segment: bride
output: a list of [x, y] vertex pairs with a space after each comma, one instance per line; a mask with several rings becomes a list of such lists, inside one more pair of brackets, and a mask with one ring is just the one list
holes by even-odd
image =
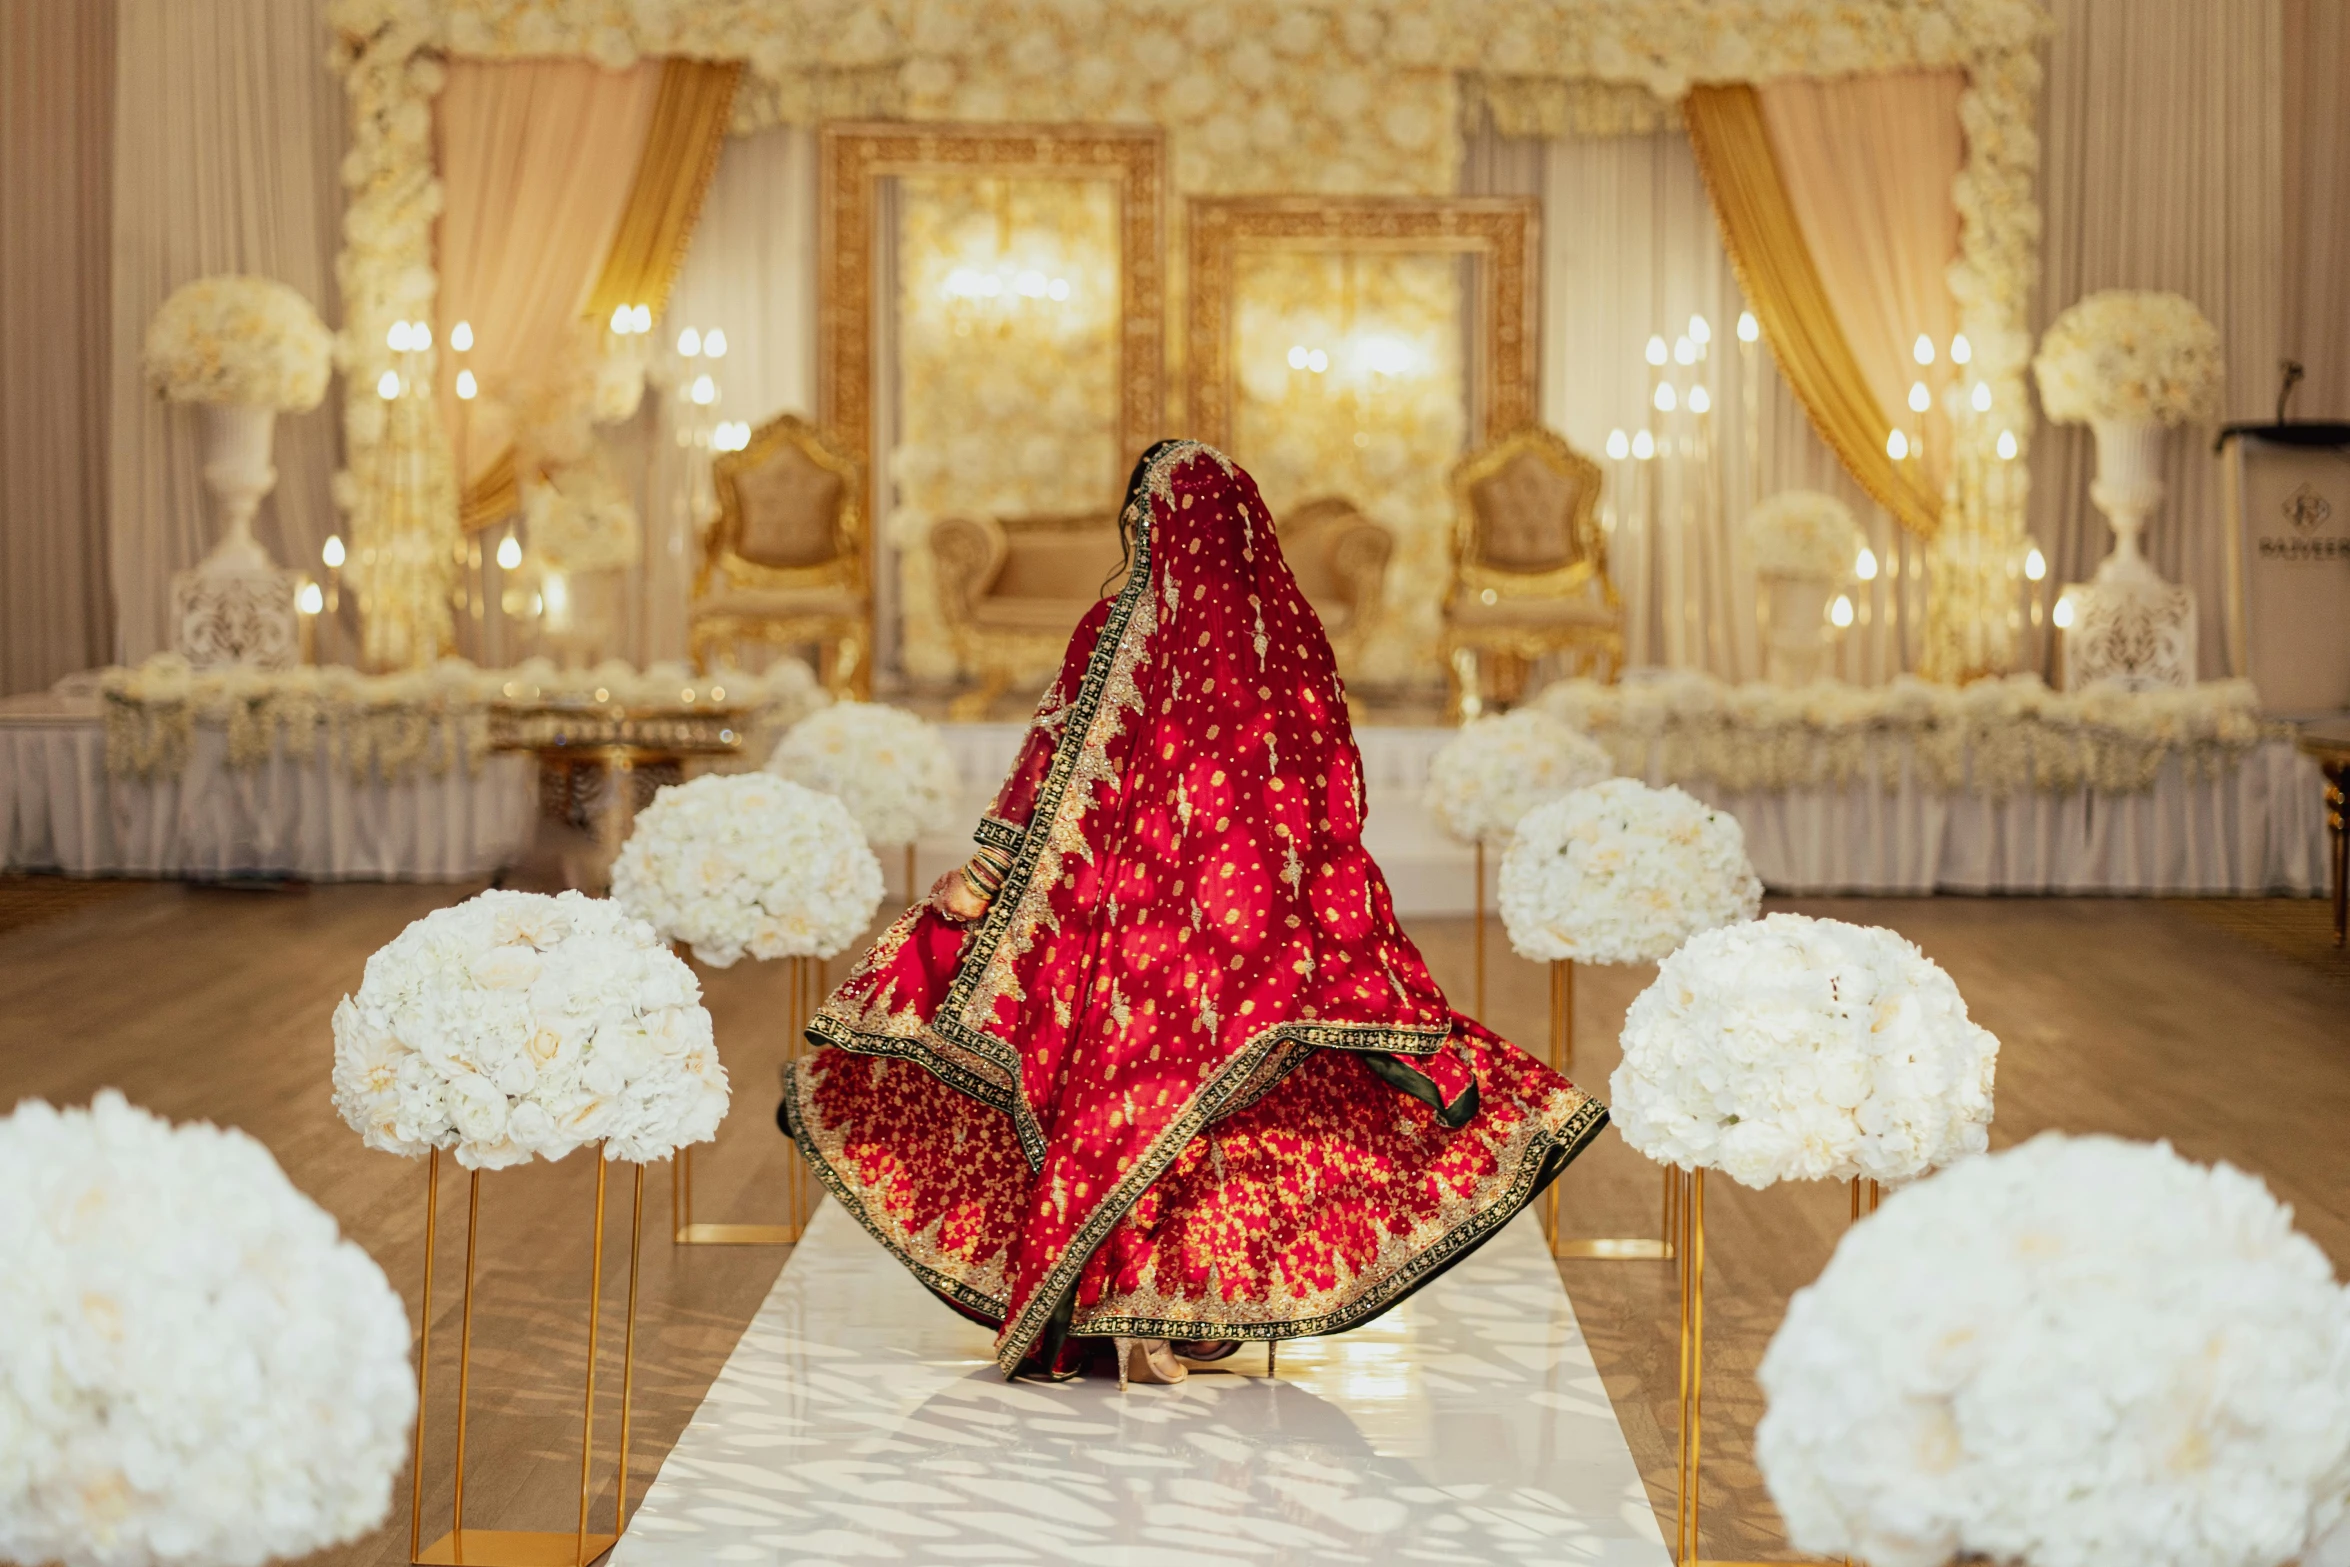
[[1283, 561], [1270, 515], [1249, 477], [1211, 447], [1166, 441], [1137, 465], [1120, 522], [1131, 564], [1122, 586], [1081, 621], [1011, 774], [975, 835], [980, 850], [886, 932], [807, 1028], [818, 1049], [787, 1072], [780, 1120], [835, 1197], [932, 1291], [993, 1330], [1003, 1371], [1065, 1378], [1115, 1354], [1121, 1380], [1180, 1381], [1176, 1353], [1210, 1359], [1242, 1341], [1335, 1333], [1369, 1320], [1469, 1253], [1539, 1193], [1605, 1124], [1604, 1106], [1449, 1005], [1396, 920], [1387, 886], [1360, 839], [1365, 805], [1360, 758], [1326, 636]]

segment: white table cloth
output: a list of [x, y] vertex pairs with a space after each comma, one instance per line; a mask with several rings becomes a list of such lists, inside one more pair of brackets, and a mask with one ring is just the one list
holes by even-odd
[[320, 744], [299, 755], [279, 747], [256, 768], [230, 767], [225, 730], [199, 722], [183, 772], [155, 778], [112, 776], [105, 769], [105, 725], [95, 703], [44, 695], [0, 702], [0, 867], [88, 876], [114, 875], [208, 879], [257, 874], [316, 880], [464, 881], [483, 877], [519, 856], [530, 840], [536, 817], [535, 768], [526, 755], [492, 755], [477, 772], [416, 770], [397, 779], [357, 778]]

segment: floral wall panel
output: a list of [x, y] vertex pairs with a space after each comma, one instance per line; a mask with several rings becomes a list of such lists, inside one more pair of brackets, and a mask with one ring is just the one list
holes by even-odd
[[1106, 522], [1118, 509], [1126, 476], [1117, 428], [1120, 231], [1115, 187], [1099, 180], [919, 178], [901, 182], [898, 316], [899, 440], [891, 458], [897, 498], [888, 526], [901, 563], [903, 662], [914, 677], [949, 677], [958, 671], [940, 620], [928, 542], [932, 521], [948, 514], [997, 516], [1099, 510]]
[[1317, 497], [1341, 495], [1393, 531], [1397, 542], [1387, 575], [1385, 631], [1366, 652], [1362, 678], [1383, 683], [1438, 675], [1438, 607], [1447, 574], [1448, 470], [1464, 449], [1467, 413], [1462, 346], [1462, 259], [1451, 255], [1288, 251], [1247, 254], [1235, 259], [1234, 348], [1238, 387], [1232, 427], [1233, 454], [1256, 478], [1276, 518]]

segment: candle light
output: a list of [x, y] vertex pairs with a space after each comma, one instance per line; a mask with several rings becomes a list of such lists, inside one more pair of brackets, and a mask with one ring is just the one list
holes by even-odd
[[451, 348], [458, 352], [469, 352], [473, 346], [475, 336], [468, 320], [460, 320], [452, 327], [449, 340]]
[[1907, 437], [1900, 429], [1894, 428], [1889, 433], [1886, 444], [1887, 455], [1896, 462], [1904, 461], [1909, 455], [1910, 446]]
[[1936, 355], [1932, 339], [1924, 333], [1919, 333], [1913, 345], [1913, 357], [1919, 366], [1931, 366], [1935, 361]]
[[498, 545], [495, 557], [499, 568], [510, 571], [519, 567], [522, 559], [522, 550], [517, 538], [510, 531]]
[[478, 383], [471, 369], [461, 369], [455, 379], [455, 394], [461, 400], [471, 401], [478, 395]]
[[1612, 429], [1606, 441], [1606, 453], [1611, 460], [1622, 461], [1630, 454], [1631, 446], [1625, 431], [1620, 428]]
[[1675, 391], [1671, 382], [1659, 381], [1653, 395], [1653, 405], [1657, 410], [1667, 412], [1673, 411], [1678, 406]]
[[1662, 367], [1668, 360], [1668, 349], [1662, 334], [1652, 334], [1646, 346], [1645, 355], [1648, 365]]
[[1963, 366], [1971, 363], [1971, 345], [1964, 333], [1953, 335], [1950, 346], [1950, 357], [1953, 364]]
[[1651, 433], [1644, 429], [1634, 435], [1631, 448], [1633, 457], [1639, 461], [1645, 462], [1651, 460], [1655, 454], [1655, 442]]
[[1752, 344], [1758, 341], [1760, 335], [1758, 319], [1749, 311], [1742, 311], [1738, 319], [1736, 331], [1739, 341], [1746, 344]]
[[[723, 330], [713, 328], [703, 335], [702, 351], [705, 358], [717, 359], [725, 356], [727, 349], [727, 341]], [[1066, 288], [1056, 280], [1056, 287]], [[1064, 297], [1056, 293], [1055, 298]]]
[[1864, 545], [1856, 556], [1854, 571], [1855, 577], [1864, 582], [1875, 580], [1879, 572], [1879, 563], [1873, 551]]
[[701, 333], [689, 325], [681, 331], [677, 343], [677, 351], [681, 357], [692, 358], [700, 356], [702, 349]]

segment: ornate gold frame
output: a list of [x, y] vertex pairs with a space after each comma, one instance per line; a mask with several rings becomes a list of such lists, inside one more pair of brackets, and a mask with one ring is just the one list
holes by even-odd
[[[894, 122], [831, 122], [821, 130], [819, 152], [819, 411], [824, 430], [842, 450], [867, 456], [872, 442], [873, 359], [877, 305], [873, 289], [874, 215], [879, 180], [900, 176], [947, 175], [1107, 180], [1118, 185], [1121, 269], [1119, 438], [1130, 461], [1164, 434], [1166, 193], [1168, 186], [1164, 132], [1158, 126], [916, 123]], [[861, 516], [870, 520], [878, 511], [868, 464]]]
[[1486, 266], [1473, 296], [1481, 351], [1473, 393], [1469, 448], [1536, 422], [1539, 386], [1540, 203], [1530, 198], [1370, 197], [1280, 196], [1194, 199], [1187, 204], [1189, 297], [1185, 339], [1187, 424], [1197, 439], [1221, 447], [1230, 442], [1236, 375], [1233, 335], [1235, 262], [1243, 252], [1288, 251], [1447, 253], [1478, 257]]
[[[1454, 587], [1471, 591], [1493, 590], [1497, 595], [1552, 598], [1569, 595], [1597, 576], [1611, 606], [1619, 600], [1607, 569], [1606, 540], [1597, 515], [1603, 473], [1598, 465], [1545, 426], [1533, 425], [1516, 431], [1463, 457], [1451, 470], [1450, 487], [1454, 504], [1453, 559]], [[1519, 572], [1486, 566], [1478, 556], [1473, 488], [1525, 453], [1582, 481], [1581, 498], [1572, 525], [1583, 559], [1549, 571]]]

